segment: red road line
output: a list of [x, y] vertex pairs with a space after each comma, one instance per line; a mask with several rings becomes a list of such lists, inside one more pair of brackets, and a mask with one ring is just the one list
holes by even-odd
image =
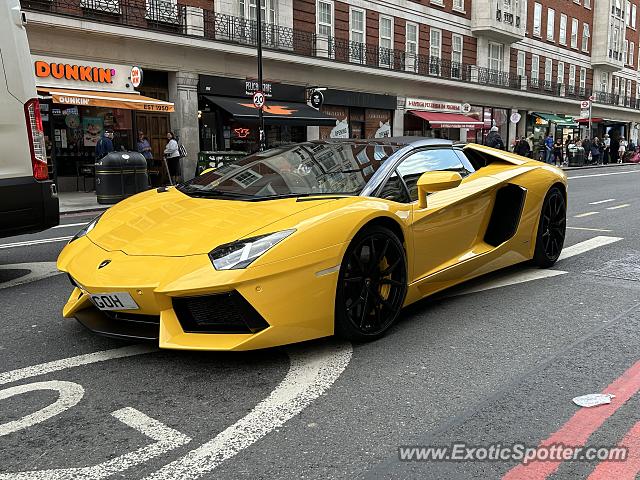
[[[640, 360], [604, 389], [602, 393], [613, 393], [616, 397], [611, 404], [581, 409], [557, 431], [547, 439], [541, 442], [539, 446], [549, 446], [555, 444], [562, 444], [575, 447], [584, 446], [590, 436], [603, 425], [607, 418], [612, 415], [640, 389]], [[526, 464], [521, 464], [511, 469], [503, 476], [503, 480], [541, 480], [545, 479], [559, 468], [561, 461], [538, 461]]]
[[619, 446], [628, 448], [628, 455], [626, 461], [613, 461], [607, 460], [600, 463], [588, 478], [587, 480], [608, 480], [612, 479], [621, 480], [635, 480], [637, 475], [640, 471], [640, 421], [630, 429], [618, 445]]

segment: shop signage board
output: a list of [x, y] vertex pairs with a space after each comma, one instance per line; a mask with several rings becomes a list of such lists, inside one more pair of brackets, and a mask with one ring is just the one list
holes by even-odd
[[444, 112], [466, 114], [471, 112], [471, 106], [467, 103], [460, 103], [435, 100], [412, 98], [408, 97], [405, 101], [405, 110], [416, 110], [440, 112]]
[[32, 60], [37, 87], [47, 87], [77, 89], [96, 91], [131, 93], [135, 92], [131, 78], [133, 66], [129, 65], [113, 64], [109, 62], [89, 61], [38, 55], [33, 55]]

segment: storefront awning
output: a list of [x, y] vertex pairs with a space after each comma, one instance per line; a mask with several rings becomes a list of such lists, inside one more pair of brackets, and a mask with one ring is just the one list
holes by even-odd
[[[579, 124], [588, 124], [590, 119], [588, 118], [580, 118], [575, 121]], [[601, 118], [592, 117], [591, 120], [592, 123], [601, 123], [605, 120], [602, 118]]]
[[174, 104], [133, 93], [119, 93], [96, 91], [73, 90], [49, 88], [44, 88], [38, 87], [38, 93], [51, 96], [54, 103], [85, 106], [107, 107], [154, 112], [174, 112]]
[[575, 120], [571, 117], [564, 116], [560, 115], [543, 113], [538, 113], [534, 112], [533, 115], [549, 123], [554, 123], [559, 126], [575, 126]]
[[[282, 124], [306, 126], [335, 126], [337, 120], [303, 103], [295, 103], [276, 101], [268, 99], [267, 100], [263, 110], [264, 119], [266, 124]], [[206, 96], [207, 100], [229, 113], [235, 120], [249, 122], [258, 122], [258, 111], [250, 98], [237, 98], [213, 96]]]
[[432, 128], [471, 128], [480, 127], [484, 125], [482, 121], [476, 119], [462, 114], [445, 113], [422, 111], [417, 111], [410, 111], [410, 113], [428, 122]]

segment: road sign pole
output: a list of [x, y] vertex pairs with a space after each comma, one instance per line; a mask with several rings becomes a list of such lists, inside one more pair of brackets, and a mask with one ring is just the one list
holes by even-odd
[[[257, 51], [258, 73], [258, 91], [263, 92], [264, 94], [263, 77], [263, 69], [262, 46], [262, 23], [261, 0], [256, 0], [257, 35]], [[264, 151], [266, 147], [266, 143], [263, 111], [263, 107], [258, 108], [259, 132], [259, 147], [260, 151]]]

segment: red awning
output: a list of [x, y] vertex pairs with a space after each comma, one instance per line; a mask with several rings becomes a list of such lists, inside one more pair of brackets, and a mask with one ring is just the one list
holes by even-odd
[[[580, 118], [575, 120], [578, 124], [588, 124], [589, 122], [589, 118]], [[602, 118], [591, 118], [591, 123], [599, 123], [603, 122], [604, 119]]]
[[474, 118], [460, 114], [419, 111], [410, 111], [410, 113], [428, 122], [432, 128], [475, 128], [483, 126], [483, 122]]

